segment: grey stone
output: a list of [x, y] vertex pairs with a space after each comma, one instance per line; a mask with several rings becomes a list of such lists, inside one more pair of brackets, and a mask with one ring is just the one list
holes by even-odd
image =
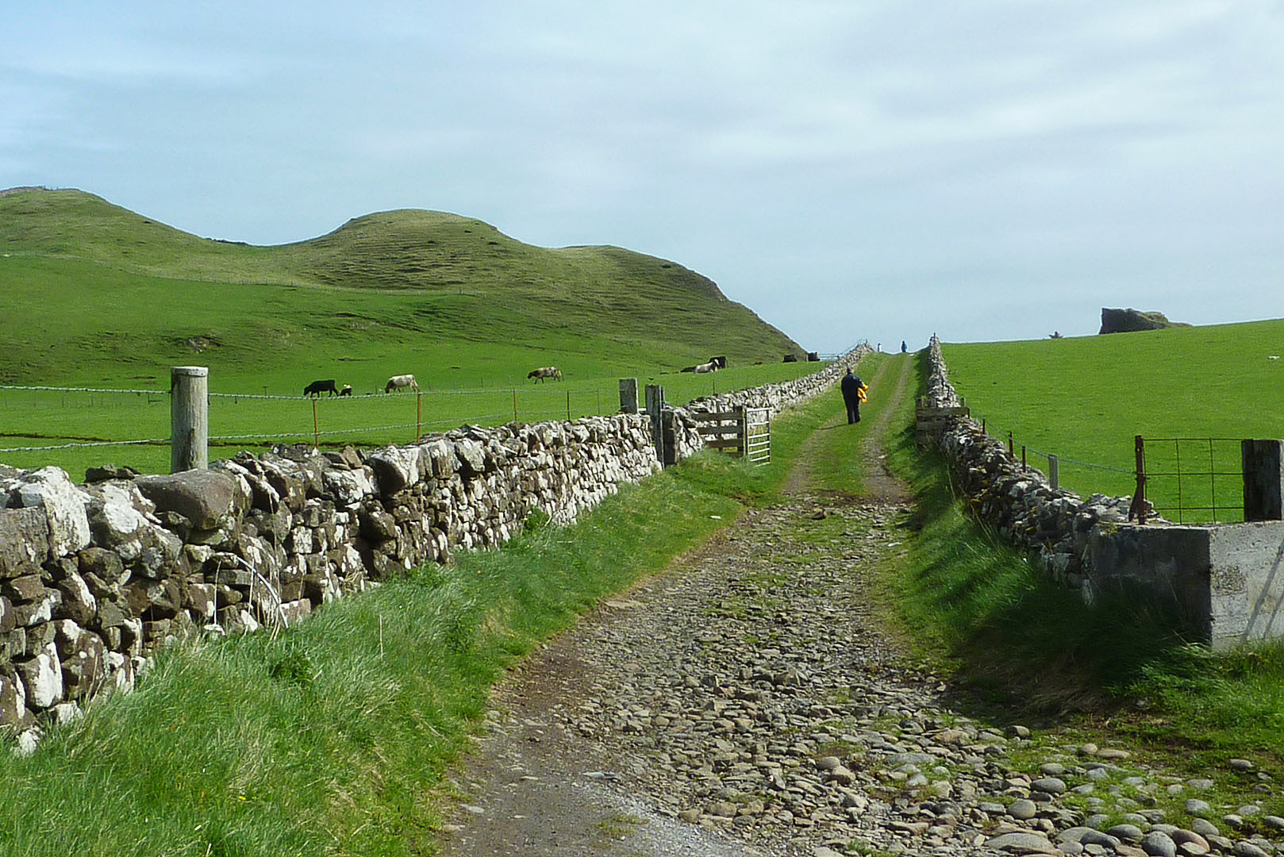
[[1126, 843], [1138, 843], [1142, 841], [1143, 837], [1143, 832], [1135, 825], [1131, 824], [1121, 823], [1113, 826], [1107, 829], [1106, 833], [1115, 837]]
[[1141, 848], [1149, 855], [1153, 857], [1177, 857], [1177, 845], [1171, 837], [1163, 832], [1152, 830], [1145, 835], [1141, 842]]
[[1007, 809], [1007, 813], [1012, 817], [1018, 820], [1027, 820], [1035, 817], [1037, 813], [1037, 807], [1033, 801], [1026, 799], [1018, 799], [1011, 804]]
[[41, 508], [19, 509], [0, 509], [0, 580], [38, 572], [49, 553], [49, 527], [45, 510]]
[[1186, 813], [1197, 818], [1206, 818], [1212, 815], [1213, 809], [1209, 803], [1201, 799], [1190, 798], [1184, 802], [1184, 808]]
[[251, 496], [247, 484], [228, 473], [212, 470], [193, 470], [167, 475], [140, 476], [134, 483], [145, 497], [155, 505], [158, 511], [175, 513], [184, 516], [196, 530], [218, 530], [230, 519], [249, 510]]
[[1058, 850], [1047, 838], [1041, 835], [1027, 832], [1010, 832], [993, 837], [985, 842], [985, 848], [1016, 854], [1055, 854]]
[[69, 555], [89, 545], [91, 536], [86, 507], [88, 496], [71, 482], [66, 473], [57, 467], [46, 467], [0, 484], [0, 491], [7, 487], [19, 507], [26, 508], [38, 508], [44, 511], [48, 527], [48, 552], [51, 559]]

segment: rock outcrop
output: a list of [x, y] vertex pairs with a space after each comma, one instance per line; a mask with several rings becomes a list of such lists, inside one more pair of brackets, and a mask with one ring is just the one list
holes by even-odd
[[1102, 322], [1099, 334], [1141, 331], [1191, 326], [1185, 323], [1171, 322], [1161, 312], [1145, 312], [1132, 309], [1120, 309], [1102, 308]]

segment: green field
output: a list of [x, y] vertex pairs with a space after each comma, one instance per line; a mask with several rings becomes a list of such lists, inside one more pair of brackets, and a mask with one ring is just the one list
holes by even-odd
[[[445, 431], [467, 424], [492, 426], [514, 421], [533, 422], [615, 413], [620, 409], [618, 377], [588, 377], [541, 383], [520, 378], [493, 378], [489, 387], [469, 389], [423, 388], [422, 394], [367, 392], [348, 397], [275, 396], [259, 390], [212, 392], [210, 407], [210, 457], [215, 459], [277, 444], [318, 443], [321, 448], [339, 448], [348, 444], [365, 447], [412, 443], [419, 435]], [[170, 401], [168, 392], [67, 392], [0, 388], [0, 462], [28, 469], [54, 464], [77, 476], [87, 468], [107, 463], [132, 466], [141, 472], [168, 472], [169, 462]], [[797, 378], [822, 364], [775, 364], [738, 367], [710, 375], [666, 374], [639, 379], [639, 386], [655, 382], [664, 388], [666, 401], [679, 405], [699, 396]], [[105, 444], [122, 440], [150, 440], [154, 443], [132, 445]], [[210, 375], [211, 391], [219, 390], [216, 376]]]
[[[675, 263], [613, 247], [540, 248], [526, 245], [477, 220], [439, 212], [399, 210], [361, 217], [320, 238], [276, 247], [255, 247], [194, 237], [75, 190], [0, 193], [0, 308], [7, 321], [0, 346], [0, 462], [27, 468], [56, 463], [74, 473], [108, 462], [156, 472], [169, 468], [166, 445], [114, 446], [23, 452], [14, 449], [125, 440], [165, 440], [169, 433], [169, 370], [178, 364], [210, 367], [211, 417], [212, 457], [281, 442], [371, 445], [411, 442], [419, 432], [440, 431], [461, 425], [543, 420], [617, 411], [619, 377], [662, 384], [673, 404], [704, 394], [789, 379], [816, 368], [814, 364], [783, 364], [781, 355], [803, 349], [742, 305], [726, 299], [712, 281]], [[357, 397], [311, 404], [299, 397], [305, 384], [325, 377], [353, 386]], [[425, 396], [375, 396], [391, 374], [415, 373]], [[729, 370], [713, 375], [678, 374], [679, 369], [718, 354], [728, 356]], [[530, 368], [560, 366], [566, 381], [540, 385], [525, 378]], [[12, 389], [39, 386], [138, 391], [85, 393]]]
[[[943, 345], [952, 383], [990, 434], [1004, 438], [1011, 432], [1017, 453], [1025, 445], [1029, 464], [1047, 472], [1047, 453], [1059, 455], [1061, 485], [1080, 494], [1132, 495], [1135, 484], [1134, 436], [1147, 439], [1148, 496], [1170, 520], [1180, 499], [1184, 520], [1208, 520], [1211, 513], [1193, 507], [1218, 507], [1217, 520], [1236, 520], [1242, 513], [1239, 440], [1247, 438], [1284, 438], [1284, 361], [1270, 356], [1284, 357], [1284, 319], [1237, 324], [1037, 341]], [[1180, 471], [1184, 477], [1159, 476]]]

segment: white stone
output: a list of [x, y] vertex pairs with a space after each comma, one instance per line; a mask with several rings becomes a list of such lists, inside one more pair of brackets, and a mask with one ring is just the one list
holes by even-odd
[[19, 666], [19, 672], [24, 682], [27, 702], [30, 707], [44, 709], [50, 707], [62, 699], [63, 689], [61, 668], [56, 645], [50, 642], [31, 661]]
[[56, 467], [48, 467], [16, 478], [18, 500], [22, 507], [40, 507], [45, 510], [49, 526], [49, 545], [51, 556], [60, 557], [78, 551], [90, 544], [91, 534], [86, 508], [90, 498], [73, 484], [64, 471]]

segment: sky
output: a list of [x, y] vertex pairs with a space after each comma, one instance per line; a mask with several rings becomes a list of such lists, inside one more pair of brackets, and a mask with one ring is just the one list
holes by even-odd
[[7, 5], [0, 14], [0, 186], [76, 187], [195, 235], [269, 245], [305, 240], [370, 212], [411, 207], [448, 211], [489, 222], [514, 239], [541, 246], [610, 244], [669, 259], [699, 272], [810, 350], [833, 353], [865, 340], [888, 350], [922, 347], [932, 332], [953, 343], [1096, 334], [1102, 307], [1134, 307], [1198, 325], [1284, 317], [1284, 0], [645, 0], [509, 0], [221, 1], [43, 0]]

